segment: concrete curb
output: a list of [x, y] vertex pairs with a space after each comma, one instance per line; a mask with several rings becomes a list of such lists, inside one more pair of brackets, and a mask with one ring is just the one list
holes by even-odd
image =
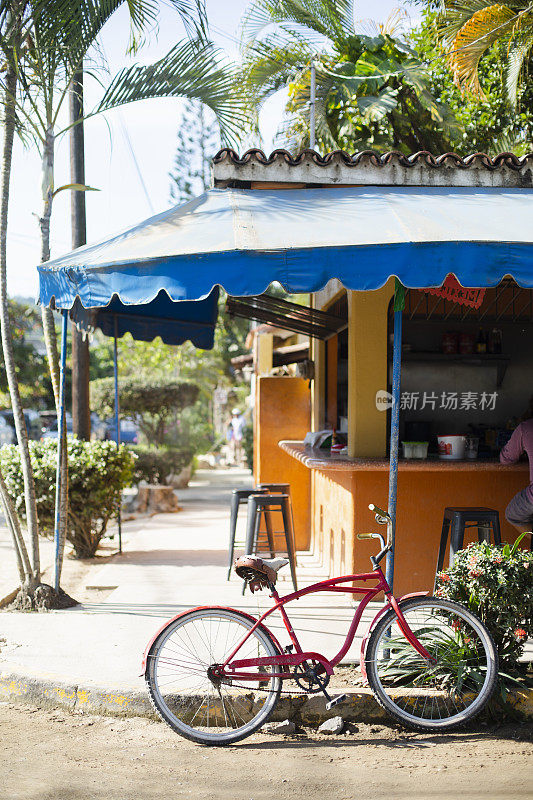
[[[28, 674], [6, 665], [7, 669], [0, 670], [0, 701], [51, 708], [63, 708], [73, 712], [122, 717], [138, 716], [153, 719], [158, 719], [150, 703], [147, 692], [135, 688], [101, 687], [85, 682], [81, 684], [65, 682], [51, 674]], [[344, 690], [347, 696], [346, 700], [330, 711], [325, 709], [325, 698], [318, 695], [282, 695], [271, 721], [292, 720], [297, 723], [317, 726], [329, 718], [339, 716], [346, 721], [371, 723], [387, 721], [391, 719], [376, 701], [370, 689], [362, 688], [351, 691]], [[510, 693], [508, 699], [517, 713], [526, 719], [533, 720], [533, 688]]]

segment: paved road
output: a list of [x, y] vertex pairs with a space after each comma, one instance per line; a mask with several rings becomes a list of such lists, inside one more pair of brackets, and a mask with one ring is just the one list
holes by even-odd
[[207, 749], [181, 739], [163, 724], [141, 719], [122, 720], [70, 715], [60, 712], [38, 711], [0, 704], [0, 708], [2, 800], [158, 800], [183, 797], [198, 800], [293, 800], [332, 797], [342, 800], [371, 797], [375, 800], [445, 800], [526, 800], [533, 792], [531, 728], [509, 727], [498, 730], [483, 729], [434, 737], [378, 726], [360, 725], [357, 730], [329, 738], [307, 731], [291, 737], [258, 734], [232, 747]]

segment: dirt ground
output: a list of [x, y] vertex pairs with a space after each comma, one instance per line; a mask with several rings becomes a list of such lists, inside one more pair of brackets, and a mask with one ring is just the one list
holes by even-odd
[[533, 727], [512, 725], [496, 728], [483, 727], [439, 736], [428, 736], [382, 726], [359, 725], [347, 733], [331, 737], [308, 731], [288, 737], [260, 733], [236, 745], [224, 748], [205, 748], [179, 738], [163, 724], [141, 719], [120, 719], [73, 715], [60, 711], [38, 710], [4, 703], [0, 705], [0, 792], [3, 800], [149, 800], [183, 797], [222, 800], [280, 800], [334, 797], [338, 800], [360, 800], [366, 796], [394, 800], [404, 798], [482, 800], [525, 800], [533, 795]]

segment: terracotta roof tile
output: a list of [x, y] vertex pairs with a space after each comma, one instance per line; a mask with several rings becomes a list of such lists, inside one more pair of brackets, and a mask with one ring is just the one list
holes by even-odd
[[352, 154], [339, 150], [322, 155], [313, 150], [307, 149], [294, 156], [285, 149], [276, 149], [268, 156], [259, 148], [248, 149], [241, 157], [234, 149], [222, 148], [213, 159], [214, 164], [230, 162], [238, 167], [253, 162], [266, 166], [282, 162], [292, 167], [311, 162], [319, 166], [328, 166], [335, 163], [351, 167], [362, 165], [371, 165], [377, 167], [382, 167], [392, 164], [404, 167], [426, 166], [431, 169], [437, 169], [441, 167], [455, 167], [462, 170], [472, 167], [483, 167], [488, 170], [493, 171], [503, 167], [517, 171], [533, 166], [533, 153], [529, 153], [521, 157], [509, 152], [500, 153], [493, 157], [483, 153], [474, 153], [465, 157], [461, 157], [454, 153], [446, 153], [436, 156], [428, 151], [421, 151], [408, 156], [398, 151], [382, 153], [372, 150], [366, 150]]

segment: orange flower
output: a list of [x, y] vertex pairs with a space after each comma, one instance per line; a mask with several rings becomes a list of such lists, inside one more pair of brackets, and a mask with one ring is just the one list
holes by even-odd
[[527, 637], [527, 632], [522, 628], [518, 628], [514, 630], [514, 634], [515, 636], [518, 641], [525, 640]]

